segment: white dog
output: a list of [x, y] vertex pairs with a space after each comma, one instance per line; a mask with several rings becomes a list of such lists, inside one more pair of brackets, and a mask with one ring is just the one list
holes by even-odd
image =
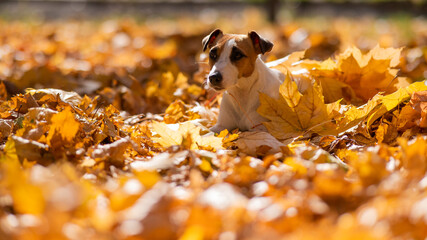
[[284, 76], [280, 71], [269, 68], [261, 59], [258, 55], [271, 51], [273, 44], [269, 41], [259, 36], [256, 32], [252, 31], [246, 35], [224, 34], [221, 30], [217, 29], [203, 39], [203, 52], [209, 47], [209, 62], [211, 70], [208, 76], [208, 86], [218, 91], [225, 90], [220, 107], [220, 110], [217, 123], [210, 130], [214, 132], [219, 132], [225, 129], [231, 130], [238, 128], [242, 131], [251, 131], [256, 130], [267, 131], [261, 122], [268, 121], [257, 113], [257, 109], [260, 105], [259, 98], [259, 93], [261, 92], [275, 98], [279, 97], [279, 86], [284, 81]]

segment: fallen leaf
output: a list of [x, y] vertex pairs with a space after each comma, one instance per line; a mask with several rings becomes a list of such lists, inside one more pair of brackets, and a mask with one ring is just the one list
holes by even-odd
[[124, 160], [126, 159], [126, 155], [125, 153], [127, 149], [131, 146], [131, 142], [129, 138], [122, 138], [110, 144], [100, 145], [100, 144], [89, 150], [89, 152], [92, 158], [97, 160], [98, 161], [103, 161], [107, 163], [108, 164], [110, 164], [121, 167], [124, 165]]
[[190, 122], [186, 122], [182, 124], [168, 124], [156, 122], [152, 123], [153, 134], [159, 135], [159, 137], [154, 137], [153, 139], [164, 147], [168, 147], [176, 145], [180, 145], [184, 143], [184, 140], [188, 135], [191, 140], [190, 149], [194, 150], [197, 149], [204, 149], [206, 148], [214, 150], [218, 149], [222, 149], [222, 138], [216, 137], [212, 135], [207, 136], [201, 136], [200, 133], [201, 128], [197, 126]]
[[27, 89], [27, 93], [31, 94], [35, 99], [40, 100], [44, 98], [42, 97], [48, 96], [57, 97], [62, 101], [76, 107], [82, 102], [82, 98], [77, 93], [73, 92], [69, 92], [58, 89]]
[[58, 138], [55, 138], [55, 136], [58, 136], [60, 140], [64, 141], [64, 143], [71, 143], [75, 137], [80, 128], [80, 122], [76, 121], [73, 113], [69, 107], [54, 115], [51, 120], [52, 122], [47, 138], [47, 143], [51, 146], [55, 145], [56, 147], [62, 143], [54, 142], [52, 141], [58, 141]]
[[22, 162], [25, 159], [29, 161], [35, 161], [40, 164], [45, 165], [45, 166], [53, 162], [54, 159], [52, 154], [48, 152], [49, 148], [49, 146], [45, 144], [40, 143], [36, 141], [25, 139], [21, 137], [16, 136], [12, 136], [11, 140], [15, 142], [14, 143], [17, 155]]
[[329, 59], [323, 62], [319, 62], [310, 60], [305, 60], [298, 64], [298, 67], [308, 69], [311, 73], [314, 79], [321, 84], [325, 97], [326, 102], [333, 102], [342, 98], [352, 103], [359, 104], [362, 100], [362, 103], [367, 101], [379, 92], [391, 93], [399, 88], [409, 85], [403, 81], [396, 80], [398, 70], [395, 68], [399, 62], [399, 58], [401, 49], [387, 48], [382, 48], [377, 46], [368, 53], [364, 54], [356, 47], [349, 48], [338, 56], [336, 61]]
[[333, 131], [334, 127], [331, 121], [330, 113], [326, 110], [328, 105], [324, 104], [320, 86], [316, 83], [313, 84], [311, 88], [307, 89], [305, 93], [299, 93], [296, 82], [292, 82], [289, 74], [279, 89], [280, 95], [279, 99], [274, 99], [263, 93], [260, 94], [260, 106], [257, 111], [261, 115], [271, 121], [263, 123], [274, 137], [283, 140], [302, 135], [308, 132], [325, 133], [329, 131]]
[[259, 132], [253, 131], [255, 132], [245, 132], [241, 133], [236, 141], [236, 144], [239, 150], [242, 152], [252, 156], [257, 156], [257, 148], [264, 146], [269, 148], [263, 155], [271, 154], [276, 153], [281, 151], [281, 147], [286, 145], [282, 143], [270, 134], [266, 132]]
[[427, 85], [424, 84], [424, 82], [416, 82], [412, 84], [405, 88], [400, 89], [393, 93], [382, 97], [379, 97], [379, 102], [381, 105], [374, 110], [369, 116], [367, 119], [367, 125], [368, 127], [377, 119], [387, 112], [393, 109], [398, 106], [398, 105], [404, 101], [408, 100], [414, 92], [421, 91], [426, 91], [427, 89]]

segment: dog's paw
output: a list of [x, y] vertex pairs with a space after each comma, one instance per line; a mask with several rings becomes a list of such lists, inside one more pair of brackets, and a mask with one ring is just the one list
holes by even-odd
[[214, 126], [210, 128], [210, 131], [217, 133], [219, 133], [223, 130], [226, 129], [226, 128], [219, 125], [214, 125]]

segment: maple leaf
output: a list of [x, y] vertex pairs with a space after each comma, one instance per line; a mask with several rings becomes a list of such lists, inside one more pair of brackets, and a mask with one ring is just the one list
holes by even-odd
[[159, 136], [152, 139], [165, 147], [169, 147], [175, 145], [183, 145], [188, 137], [190, 141], [190, 143], [188, 147], [193, 150], [197, 149], [201, 149], [208, 148], [213, 150], [218, 149], [222, 149], [222, 138], [211, 135], [207, 136], [201, 136], [200, 134], [201, 128], [197, 126], [190, 122], [185, 122], [182, 124], [169, 124], [158, 122], [152, 122], [152, 128], [153, 132]]
[[[271, 115], [283, 113], [277, 120], [300, 124], [288, 132], [331, 134], [321, 140], [314, 134], [309, 138], [287, 144], [266, 132], [229, 133], [225, 130], [215, 137], [205, 128], [215, 122], [218, 98], [208, 104], [205, 90], [200, 87], [207, 73], [208, 64], [193, 76], [195, 55], [200, 51], [200, 41], [207, 27], [192, 18], [185, 17], [173, 22], [157, 18], [144, 24], [131, 20], [109, 20], [98, 25], [79, 21], [36, 24], [3, 21], [0, 25], [0, 79], [6, 79], [0, 86], [0, 239], [102, 239], [109, 235], [119, 239], [230, 239], [240, 238], [273, 239], [284, 237], [291, 239], [424, 239], [426, 234], [427, 144], [425, 134], [427, 119], [425, 82], [406, 87], [404, 78], [394, 78], [398, 68], [413, 81], [425, 78], [427, 49], [416, 45], [425, 35], [424, 20], [417, 19], [409, 29], [417, 36], [399, 57], [400, 49], [378, 47], [366, 53], [354, 47], [327, 61], [301, 60], [307, 55], [322, 59], [354, 43], [367, 48], [374, 40], [361, 35], [366, 31], [371, 35], [378, 29], [367, 26], [387, 26], [377, 39], [382, 47], [404, 44], [408, 35], [401, 42], [392, 24], [386, 21], [362, 20], [354, 24], [347, 19], [338, 19], [319, 28], [300, 26], [298, 22], [267, 30], [276, 47], [269, 57], [308, 46], [307, 52], [294, 52], [290, 56], [268, 63], [269, 67], [290, 75], [296, 83], [282, 88], [278, 99], [265, 98]], [[68, 131], [68, 121], [64, 120], [62, 128], [54, 127], [52, 118], [64, 113], [66, 108], [72, 112], [67, 118], [80, 124], [75, 137], [62, 131]], [[260, 26], [260, 14], [250, 9], [248, 26]], [[15, 94], [28, 87], [48, 86], [73, 90], [68, 93], [58, 89], [26, 90], [26, 94]], [[312, 99], [318, 101], [311, 117], [305, 103]], [[223, 23], [230, 30], [234, 29], [228, 20]], [[8, 83], [16, 83], [20, 88], [14, 90]], [[230, 150], [214, 152], [219, 146]], [[90, 96], [81, 98], [78, 93], [86, 93]], [[287, 133], [278, 127], [280, 134]]]
[[423, 137], [419, 136], [411, 140], [403, 138], [398, 138], [397, 141], [402, 148], [403, 152], [402, 153], [402, 159], [400, 159], [403, 168], [404, 168], [414, 177], [420, 177], [424, 176], [427, 169], [427, 140]]
[[409, 100], [411, 96], [414, 92], [423, 91], [427, 91], [427, 86], [425, 81], [423, 82], [416, 82], [410, 85], [405, 88], [402, 88], [391, 94], [379, 97], [379, 103], [382, 103], [371, 113], [367, 119], [367, 128], [377, 119], [382, 116], [387, 112], [393, 109], [403, 102]]
[[[386, 113], [397, 107], [401, 103], [408, 100], [413, 92], [427, 90], [427, 85], [424, 84], [424, 82], [417, 82], [412, 84], [405, 88], [402, 88], [391, 94], [385, 95], [381, 94], [377, 94], [365, 104], [359, 107], [356, 107], [352, 105], [346, 106], [342, 106], [345, 110], [343, 114], [336, 117], [337, 125], [337, 132], [343, 132], [361, 123], [362, 122], [366, 121], [366, 128], [370, 127], [374, 121], [381, 117]], [[405, 121], [401, 119], [399, 124], [403, 126]], [[385, 131], [384, 127], [383, 125], [381, 131]], [[405, 109], [405, 114], [407, 111]]]
[[418, 126], [422, 128], [427, 128], [427, 89], [426, 91], [414, 92], [411, 97], [409, 104], [402, 108], [402, 111], [400, 112], [398, 125], [400, 130], [408, 129], [414, 126]]
[[354, 47], [346, 50], [345, 52], [338, 57], [337, 67], [343, 73], [340, 80], [350, 85], [354, 90], [358, 96], [365, 100], [369, 99], [379, 92], [384, 92], [389, 93], [397, 89], [392, 84], [398, 71], [397, 69], [391, 69], [399, 63], [399, 60], [401, 49], [395, 49], [391, 48], [385, 49], [377, 46], [366, 54], [362, 54], [360, 50]]
[[378, 108], [379, 105], [381, 100], [382, 95], [378, 95], [374, 97], [374, 98], [370, 100], [365, 104], [359, 107], [355, 107], [354, 105], [344, 106], [342, 107], [346, 110], [345, 111], [343, 115], [337, 117], [337, 131], [339, 132], [343, 132], [357, 125], [366, 119], [373, 110]]
[[66, 143], [70, 143], [75, 137], [80, 128], [80, 123], [76, 120], [72, 111], [69, 106], [62, 111], [52, 116], [51, 121], [52, 123], [49, 130], [46, 141], [50, 146], [58, 144], [53, 142], [53, 141], [59, 140], [54, 137], [58, 136]]
[[418, 125], [423, 128], [427, 128], [427, 90], [425, 91], [417, 92], [413, 93], [410, 101], [410, 105], [412, 106], [415, 111], [419, 112], [420, 116], [419, 122], [417, 122]]
[[267, 62], [266, 65], [270, 68], [272, 68], [281, 71], [281, 72], [286, 73], [293, 63], [297, 62], [304, 58], [305, 52], [306, 51], [296, 51], [298, 52], [293, 52], [293, 53], [283, 58], [275, 60], [276, 61]]
[[244, 132], [240, 134], [238, 140], [237, 138], [236, 144], [240, 151], [245, 153], [249, 155], [255, 156], [257, 155], [257, 151], [263, 147], [267, 147], [268, 148], [266, 153], [269, 154], [280, 152], [280, 147], [285, 146], [284, 144], [279, 141], [267, 132], [258, 132]]
[[328, 112], [328, 105], [323, 103], [324, 102], [320, 86], [316, 83], [315, 83], [303, 93], [299, 93], [296, 82], [292, 81], [289, 73], [279, 90], [280, 94], [279, 99], [274, 99], [263, 93], [260, 94], [260, 106], [257, 111], [261, 115], [271, 121], [263, 123], [271, 134], [275, 137], [282, 140], [302, 135], [307, 132], [325, 133], [333, 131], [334, 127], [331, 121], [330, 112]]
[[343, 53], [338, 56], [336, 61], [329, 59], [325, 61], [321, 62], [310, 60], [305, 60], [298, 64], [298, 67], [308, 69], [316, 80], [321, 84], [325, 98], [325, 102], [332, 102], [343, 98], [350, 102], [357, 104], [362, 103], [367, 101], [379, 92], [391, 93], [401, 87], [406, 87], [408, 84], [405, 78], [396, 78], [398, 70], [395, 68], [399, 62], [401, 49], [387, 48], [382, 48], [377, 46], [368, 53], [364, 54], [356, 47], [349, 48]]
[[309, 71], [312, 78], [313, 78], [319, 83], [322, 88], [323, 93], [324, 97], [326, 103], [330, 103], [342, 99], [344, 99], [349, 102], [355, 102], [359, 101], [354, 91], [350, 85], [340, 80], [340, 74], [339, 70], [335, 61], [330, 58], [322, 62], [307, 59], [300, 62], [293, 66], [292, 65], [292, 69], [301, 70], [301, 69]]

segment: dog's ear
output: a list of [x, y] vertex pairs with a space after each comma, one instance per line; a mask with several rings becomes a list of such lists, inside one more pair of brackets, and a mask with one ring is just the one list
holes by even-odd
[[219, 37], [223, 35], [223, 32], [219, 29], [217, 29], [213, 31], [202, 40], [203, 47], [203, 51], [204, 51], [209, 47], [211, 47], [214, 42], [219, 39]]
[[273, 46], [273, 43], [259, 36], [255, 31], [252, 31], [248, 33], [248, 35], [252, 42], [254, 47], [257, 54], [263, 54], [272, 50]]

